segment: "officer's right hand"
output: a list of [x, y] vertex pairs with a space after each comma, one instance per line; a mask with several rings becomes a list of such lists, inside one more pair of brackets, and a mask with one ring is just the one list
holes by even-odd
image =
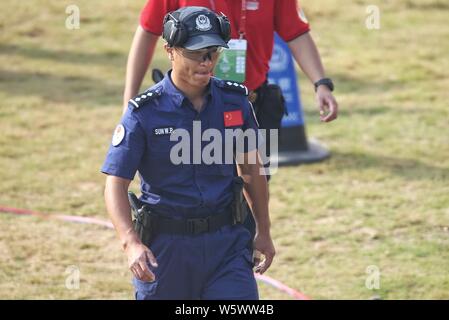
[[131, 244], [126, 248], [126, 252], [128, 259], [128, 264], [129, 268], [135, 277], [139, 280], [147, 282], [155, 281], [155, 276], [153, 272], [149, 269], [148, 262], [154, 267], [158, 267], [157, 262], [152, 252], [146, 246], [139, 242], [134, 242], [136, 243]]

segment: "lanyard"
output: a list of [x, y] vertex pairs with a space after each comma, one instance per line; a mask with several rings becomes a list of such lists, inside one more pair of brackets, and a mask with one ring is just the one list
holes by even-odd
[[241, 11], [241, 18], [239, 28], [239, 38], [242, 39], [244, 38], [246, 31], [246, 0], [241, 0], [242, 4]]
[[210, 8], [215, 12], [216, 11], [215, 0], [209, 0], [210, 4]]

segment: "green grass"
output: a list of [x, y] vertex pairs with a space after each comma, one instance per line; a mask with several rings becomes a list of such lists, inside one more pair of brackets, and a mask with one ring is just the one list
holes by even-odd
[[[449, 128], [449, 77], [448, 6], [445, 1], [430, 0], [385, 2], [377, 1], [321, 1], [302, 1], [329, 76], [335, 79], [341, 111], [337, 121], [327, 124], [319, 123], [312, 87], [300, 72], [300, 82], [308, 135], [325, 142], [333, 155], [327, 162], [304, 166], [281, 168], [270, 182], [272, 230], [278, 252], [275, 262], [267, 274], [316, 299], [368, 299], [376, 295], [384, 299], [449, 299], [449, 279], [447, 268], [449, 257]], [[65, 28], [65, 8], [69, 1], [10, 2], [4, 5], [0, 14], [0, 204], [40, 211], [107, 218], [102, 196], [104, 177], [99, 171], [113, 131], [121, 114], [121, 101], [127, 55], [142, 3], [77, 1], [81, 14], [81, 29], [70, 31]], [[0, 298], [59, 299], [132, 298], [130, 275], [126, 268], [126, 260], [113, 231], [100, 227], [0, 214]], [[381, 10], [381, 30], [365, 29], [366, 5], [377, 4]], [[370, 290], [365, 287], [366, 267], [376, 265], [381, 271], [380, 290]], [[68, 290], [65, 286], [67, 266], [77, 265], [81, 273], [80, 290]], [[288, 299], [287, 295], [261, 283], [261, 297], [265, 299]], [[160, 48], [152, 65], [167, 70], [168, 63]], [[145, 87], [153, 82], [147, 77]]]

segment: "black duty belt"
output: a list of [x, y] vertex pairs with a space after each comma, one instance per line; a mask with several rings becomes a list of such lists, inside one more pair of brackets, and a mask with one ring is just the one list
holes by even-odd
[[178, 219], [162, 217], [151, 213], [146, 217], [151, 219], [152, 228], [155, 234], [165, 233], [183, 235], [195, 235], [209, 232], [213, 232], [218, 230], [224, 226], [234, 224], [231, 210], [227, 210], [222, 213], [202, 218]]
[[248, 214], [248, 206], [244, 200], [243, 191], [244, 180], [240, 177], [234, 177], [233, 182], [233, 201], [224, 211], [207, 217], [197, 218], [184, 218], [178, 219], [162, 216], [151, 210], [149, 206], [141, 202], [132, 192], [128, 192], [128, 198], [134, 214], [134, 228], [143, 243], [149, 243], [152, 238], [157, 234], [166, 233], [164, 234], [194, 235], [216, 231], [224, 226], [229, 225], [242, 224], [245, 220]]

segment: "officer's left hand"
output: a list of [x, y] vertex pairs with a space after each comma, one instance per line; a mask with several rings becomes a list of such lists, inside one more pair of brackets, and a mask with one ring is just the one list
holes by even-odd
[[275, 253], [275, 249], [270, 234], [261, 234], [257, 233], [254, 239], [254, 251], [257, 255], [257, 252], [265, 256], [265, 260], [260, 260], [260, 257], [255, 256], [255, 272], [262, 274], [269, 268], [273, 260]]
[[338, 104], [331, 91], [324, 84], [318, 87], [316, 95], [316, 99], [319, 106], [320, 112], [320, 120], [323, 122], [329, 122], [334, 120], [337, 118], [338, 110]]

